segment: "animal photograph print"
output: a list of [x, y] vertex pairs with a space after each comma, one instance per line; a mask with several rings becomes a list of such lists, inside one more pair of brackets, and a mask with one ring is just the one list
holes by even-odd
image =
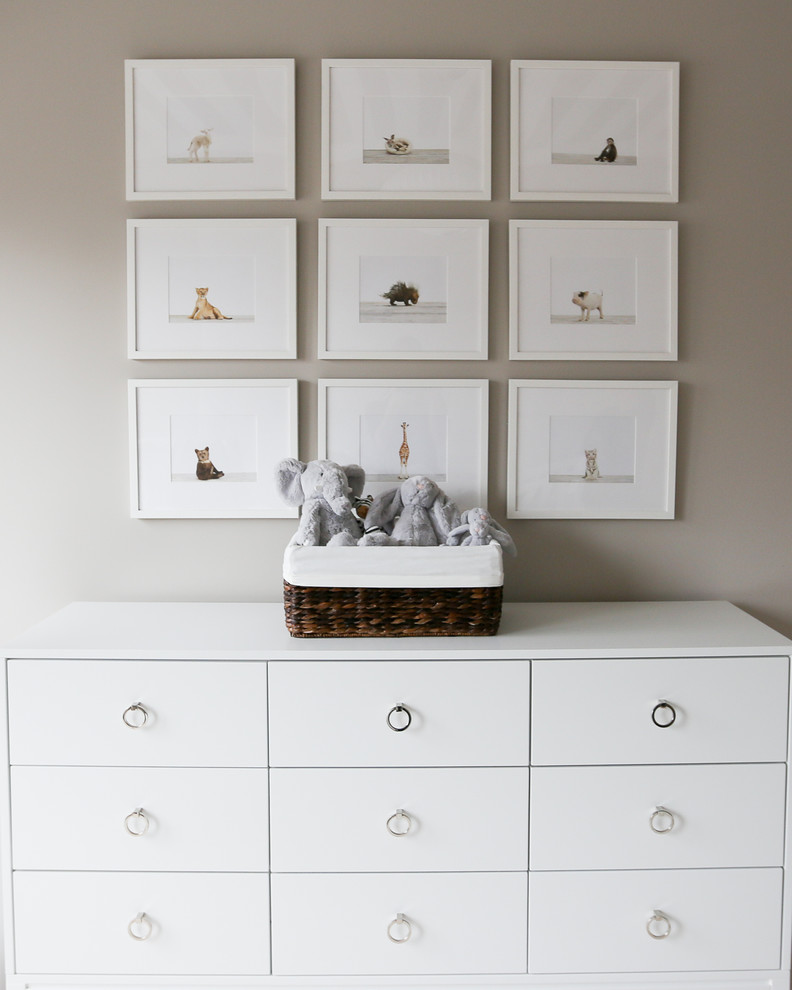
[[396, 323], [447, 323], [448, 262], [445, 256], [362, 256], [359, 260], [359, 318], [361, 323], [389, 324]]
[[363, 97], [363, 163], [377, 165], [443, 165], [450, 163], [450, 100], [445, 96], [384, 96], [372, 95]]
[[251, 96], [224, 95], [220, 96], [169, 96], [166, 101], [167, 139], [167, 164], [226, 164], [248, 164], [254, 162], [254, 135], [255, 103]]
[[553, 97], [551, 104], [551, 159], [553, 165], [587, 165], [603, 168], [637, 165], [638, 125], [637, 101], [629, 98], [585, 98]]

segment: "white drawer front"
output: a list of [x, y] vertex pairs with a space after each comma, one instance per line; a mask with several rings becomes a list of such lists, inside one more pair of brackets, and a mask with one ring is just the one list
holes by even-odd
[[784, 853], [784, 818], [786, 767], [782, 764], [533, 768], [531, 775], [531, 869], [537, 870], [655, 869], [662, 868], [783, 866]]
[[[272, 766], [507, 766], [529, 764], [529, 702], [530, 674], [528, 661], [423, 661], [270, 663], [270, 742]], [[395, 731], [388, 722], [398, 726], [411, 719], [404, 731]], [[393, 710], [403, 705], [409, 713]]]
[[[269, 904], [267, 876], [253, 874], [77, 873], [17, 872], [14, 877], [16, 972], [44, 974], [235, 975], [269, 974]], [[142, 911], [152, 924], [151, 937], [138, 942], [129, 935], [129, 925]], [[145, 935], [145, 926], [135, 931]]]
[[[788, 681], [788, 659], [783, 657], [640, 660], [536, 661], [533, 666], [532, 763], [538, 765], [680, 763], [784, 762], [786, 755]], [[673, 719], [673, 724], [660, 728], [654, 722]], [[662, 702], [671, 707], [656, 708]]]
[[[28, 661], [12, 660], [8, 663], [10, 755], [12, 764], [198, 766], [267, 766], [266, 664], [232, 662], [57, 660]], [[149, 717], [141, 727], [131, 727], [123, 721], [142, 721], [141, 712], [127, 710], [140, 702]]]
[[268, 782], [266, 769], [249, 769], [45, 767], [25, 766], [11, 768], [11, 796], [14, 869], [58, 870], [123, 870], [266, 871], [268, 867]]
[[[274, 975], [372, 975], [512, 973], [526, 972], [526, 874], [471, 873], [467, 874], [401, 874], [316, 875], [274, 874], [272, 878], [272, 954]], [[403, 938], [409, 933], [407, 940], [397, 943], [389, 939], [389, 925], [392, 937]], [[401, 913], [410, 926], [396, 923]]]
[[272, 870], [288, 872], [467, 871], [528, 870], [528, 768], [392, 768], [379, 770], [357, 769], [275, 769], [271, 771]]
[[[780, 965], [782, 874], [780, 869], [751, 870], [688, 870], [531, 874], [529, 886], [529, 972], [536, 974], [565, 973], [698, 971], [778, 969]], [[657, 910], [668, 920], [659, 919], [651, 926], [656, 936], [668, 932], [667, 937], [652, 938], [646, 927]]]

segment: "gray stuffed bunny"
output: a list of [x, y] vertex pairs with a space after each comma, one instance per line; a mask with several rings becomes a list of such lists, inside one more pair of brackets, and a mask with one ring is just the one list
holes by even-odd
[[401, 544], [415, 546], [435, 546], [445, 544], [449, 533], [462, 522], [458, 507], [439, 487], [433, 480], [425, 476], [414, 476], [404, 481], [400, 487], [383, 493], [376, 497], [366, 517], [366, 530], [379, 528]]
[[361, 496], [365, 482], [365, 470], [357, 465], [341, 466], [329, 460], [316, 460], [306, 463], [288, 457], [277, 465], [275, 479], [277, 490], [286, 504], [303, 507], [298, 528], [288, 545], [321, 546], [355, 546], [362, 532], [362, 524], [354, 512], [352, 499]]
[[511, 555], [516, 557], [516, 549], [513, 539], [500, 524], [495, 521], [486, 509], [479, 507], [475, 507], [462, 513], [461, 524], [451, 531], [447, 540], [448, 545], [455, 546], [483, 546], [494, 542], [499, 543], [503, 550]]

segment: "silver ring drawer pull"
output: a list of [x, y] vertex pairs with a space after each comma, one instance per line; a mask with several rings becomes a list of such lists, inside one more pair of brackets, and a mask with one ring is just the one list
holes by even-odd
[[137, 808], [124, 819], [124, 825], [128, 833], [133, 836], [142, 836], [148, 831], [150, 824], [149, 819], [142, 808]]
[[670, 919], [661, 911], [655, 910], [653, 914], [647, 923], [646, 929], [651, 938], [658, 940], [666, 938], [671, 934], [672, 927]]
[[[409, 921], [403, 914], [399, 913], [394, 920], [391, 921], [387, 929], [388, 938], [393, 942], [397, 944], [401, 944], [406, 942], [410, 939], [412, 932], [412, 927]], [[401, 937], [394, 936], [394, 929], [399, 928], [403, 933]]]
[[653, 832], [657, 834], [666, 834], [672, 831], [676, 823], [673, 813], [664, 807], [658, 806], [650, 817], [649, 822]]
[[390, 834], [400, 838], [405, 835], [411, 830], [413, 823], [411, 818], [403, 809], [399, 809], [387, 819], [386, 827]]
[[398, 704], [389, 711], [387, 718], [388, 725], [393, 731], [400, 732], [405, 731], [410, 725], [412, 720], [412, 716], [408, 708], [402, 704]]
[[146, 941], [152, 934], [153, 930], [153, 926], [151, 921], [144, 912], [140, 912], [128, 925], [128, 932], [131, 938], [137, 941]]
[[150, 715], [140, 702], [138, 702], [126, 708], [123, 713], [122, 717], [125, 724], [129, 727], [135, 729], [145, 726]]
[[652, 711], [652, 721], [658, 727], [663, 728], [667, 728], [673, 725], [677, 717], [677, 712], [673, 705], [664, 700], [660, 700], [654, 707]]

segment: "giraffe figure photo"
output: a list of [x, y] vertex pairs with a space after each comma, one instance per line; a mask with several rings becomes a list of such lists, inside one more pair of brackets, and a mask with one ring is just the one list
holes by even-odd
[[399, 480], [404, 480], [408, 478], [408, 462], [410, 451], [407, 439], [407, 435], [406, 431], [409, 424], [404, 421], [401, 425], [403, 433], [403, 440], [399, 448], [400, 472], [398, 476]]

